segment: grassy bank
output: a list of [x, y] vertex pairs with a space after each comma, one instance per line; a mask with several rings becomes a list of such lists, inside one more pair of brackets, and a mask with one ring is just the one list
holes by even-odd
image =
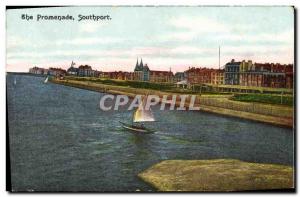
[[[156, 83], [140, 81], [132, 81], [111, 79], [107, 79], [91, 77], [83, 77], [67, 76], [66, 79], [67, 80], [98, 83], [99, 84], [116, 86], [142, 89], [163, 91], [165, 92], [176, 93], [189, 94], [221, 96], [232, 96], [232, 100], [236, 101], [251, 102], [264, 103], [282, 105], [293, 106], [293, 97], [292, 93], [290, 89], [277, 89], [252, 87], [252, 90], [256, 88], [258, 92], [273, 92], [271, 93], [242, 93], [226, 92], [218, 91], [212, 88], [207, 84], [199, 85], [193, 85], [192, 89], [187, 89], [179, 88], [173, 83]], [[225, 87], [230, 88], [234, 88], [249, 89], [249, 87], [239, 86], [221, 85], [215, 87], [223, 88]], [[279, 95], [280, 91], [288, 93], [283, 95], [282, 103], [281, 100], [281, 95]]]
[[124, 87], [139, 88], [157, 90], [172, 90], [174, 87], [174, 85], [170, 83], [155, 83], [139, 81], [135, 81], [119, 80], [107, 79], [88, 77], [73, 77], [72, 76], [65, 78], [68, 80], [87, 81], [98, 83], [106, 85], [120, 86]]
[[282, 105], [293, 106], [293, 96], [291, 95], [281, 95], [275, 94], [277, 95], [271, 94], [234, 94], [234, 95], [231, 99], [235, 101], [250, 102], [264, 103]]
[[179, 88], [173, 83], [158, 83], [139, 81], [115, 80], [117, 79], [94, 78], [96, 77], [80, 77], [68, 76], [67, 75], [66, 80], [69, 80], [86, 82], [100, 83], [98, 84], [117, 86], [124, 87], [135, 88], [151, 90], [156, 90], [160, 91], [176, 93], [193, 94], [200, 94], [200, 91], [202, 94], [209, 95], [230, 95], [233, 93], [224, 92], [220, 92], [206, 91], [203, 87], [201, 92], [200, 90], [202, 88], [199, 86], [195, 86], [194, 90], [190, 89], [187, 89]]
[[[227, 95], [197, 95], [196, 102], [195, 100], [196, 105], [200, 106], [200, 110], [208, 112], [215, 113], [227, 116], [237, 117], [261, 122], [273, 124], [281, 126], [293, 127], [293, 107], [287, 106], [282, 106], [259, 103], [251, 103], [229, 100]], [[161, 97], [164, 95], [175, 95], [171, 92], [140, 88], [135, 88], [123, 86], [108, 85], [90, 81], [91, 80], [86, 81], [70, 80], [71, 79], [64, 80], [60, 80], [52, 79], [52, 82], [64, 85], [95, 91], [108, 93], [113, 94], [120, 94], [127, 95], [133, 97], [138, 94], [142, 94], [143, 95], [148, 94], [157, 95]], [[189, 104], [189, 100], [186, 101], [186, 106], [190, 105]]]
[[292, 167], [280, 165], [242, 162], [238, 160], [226, 159], [216, 159], [214, 160], [169, 160], [161, 162], [138, 174], [140, 178], [160, 191], [238, 191], [263, 190], [280, 189], [287, 189], [294, 188], [293, 173]]

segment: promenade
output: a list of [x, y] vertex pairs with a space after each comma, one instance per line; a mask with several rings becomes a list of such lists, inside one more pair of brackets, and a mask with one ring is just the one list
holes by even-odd
[[[267, 123], [275, 125], [289, 127], [293, 127], [293, 112], [294, 108], [289, 106], [282, 106], [269, 104], [259, 103], [250, 103], [246, 102], [234, 101], [230, 100], [228, 95], [197, 95], [197, 98], [195, 104], [199, 104], [201, 110], [207, 112], [215, 113], [223, 115], [241, 118], [255, 121]], [[167, 95], [173, 95], [177, 93], [146, 89], [126, 87], [122, 86], [108, 85], [90, 81], [64, 80], [52, 79], [51, 82], [58, 84], [80, 88], [95, 91], [106, 93], [115, 94], [121, 94], [133, 97], [138, 94], [144, 95], [145, 94], [151, 94], [160, 96]], [[189, 100], [186, 100], [186, 105], [189, 106]], [[180, 102], [176, 102], [177, 107]]]

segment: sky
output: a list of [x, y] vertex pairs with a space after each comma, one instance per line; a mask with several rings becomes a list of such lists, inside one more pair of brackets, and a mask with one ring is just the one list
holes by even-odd
[[[133, 71], [137, 60], [143, 58], [143, 64], [147, 63], [151, 70], [171, 70], [175, 72], [180, 72], [192, 67], [219, 68], [219, 45], [221, 49], [220, 57], [221, 67], [232, 59], [239, 60], [251, 60], [255, 62], [294, 63], [294, 11], [292, 7], [190, 7], [122, 7], [115, 6], [111, 7], [62, 7], [6, 10], [6, 70], [10, 72], [27, 72], [29, 68], [35, 66], [47, 68], [54, 67], [68, 68], [73, 60], [77, 65], [88, 64], [98, 71]], [[36, 20], [37, 14], [44, 15], [72, 15], [75, 19], [74, 21]], [[77, 21], [79, 15], [109, 15], [112, 19], [96, 21], [87, 20]], [[34, 20], [22, 20], [22, 14], [32, 15]]]

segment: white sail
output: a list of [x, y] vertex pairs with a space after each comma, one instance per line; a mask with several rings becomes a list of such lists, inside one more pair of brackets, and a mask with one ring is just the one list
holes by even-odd
[[14, 85], [16, 85], [17, 81], [16, 82], [16, 78], [14, 78]]
[[48, 81], [48, 77], [47, 77], [44, 82], [45, 83], [49, 82]]
[[140, 104], [139, 106], [134, 113], [133, 122], [148, 122], [155, 121], [154, 115], [153, 114], [150, 107], [149, 110], [146, 110], [145, 107], [147, 98], [145, 98]]

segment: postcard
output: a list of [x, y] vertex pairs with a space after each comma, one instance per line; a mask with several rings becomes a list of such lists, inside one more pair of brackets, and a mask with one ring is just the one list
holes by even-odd
[[295, 103], [295, 28], [295, 8], [291, 6], [72, 6], [22, 7], [6, 6], [6, 57], [7, 159], [7, 190], [11, 192], [214, 192], [295, 191], [295, 123], [294, 119]]

